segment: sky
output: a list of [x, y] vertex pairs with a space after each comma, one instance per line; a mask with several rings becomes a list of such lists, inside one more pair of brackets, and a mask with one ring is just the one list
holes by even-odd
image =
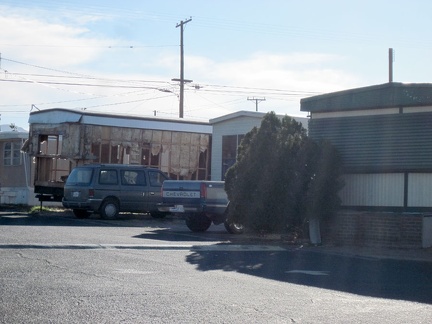
[[177, 119], [179, 114], [180, 83], [171, 79], [180, 79], [180, 48], [181, 22], [188, 22], [183, 25], [184, 78], [191, 81], [184, 85], [184, 119], [205, 121], [241, 110], [266, 112], [273, 111], [281, 115], [306, 116], [300, 109], [300, 100], [314, 95], [385, 83], [389, 81], [389, 48], [394, 48], [393, 67], [393, 81], [407, 83], [428, 83], [432, 81], [432, 40], [430, 34], [432, 27], [432, 1], [370, 0], [357, 1], [315, 0], [233, 0], [229, 1], [165, 0], [156, 1], [134, 0], [113, 1], [107, 0], [0, 0], [0, 124], [12, 124], [28, 129], [29, 112], [53, 108], [64, 108], [83, 111]]

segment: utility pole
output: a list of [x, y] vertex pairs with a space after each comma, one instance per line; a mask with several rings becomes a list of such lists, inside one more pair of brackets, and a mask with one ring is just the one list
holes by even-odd
[[250, 101], [255, 101], [256, 109], [257, 113], [258, 111], [258, 103], [262, 101], [264, 101], [267, 99], [263, 98], [254, 98], [256, 97], [249, 98], [248, 96], [247, 100]]
[[182, 21], [176, 25], [176, 28], [180, 27], [180, 79], [172, 79], [172, 81], [179, 81], [180, 83], [180, 88], [179, 109], [179, 118], [183, 118], [184, 112], [184, 83], [188, 82], [192, 82], [192, 80], [185, 80], [184, 77], [184, 51], [183, 46], [184, 48], [183, 39], [184, 25], [191, 21], [193, 19], [191, 18], [185, 21]]

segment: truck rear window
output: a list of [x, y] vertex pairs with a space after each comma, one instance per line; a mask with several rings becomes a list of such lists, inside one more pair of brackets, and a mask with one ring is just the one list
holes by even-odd
[[66, 183], [66, 184], [71, 185], [89, 185], [91, 181], [93, 172], [93, 169], [87, 168], [75, 168], [68, 177]]

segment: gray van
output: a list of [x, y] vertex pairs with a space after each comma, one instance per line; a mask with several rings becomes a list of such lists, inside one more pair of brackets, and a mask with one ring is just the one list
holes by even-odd
[[158, 211], [157, 204], [161, 202], [161, 188], [162, 184], [168, 177], [163, 173], [160, 170], [139, 165], [97, 164], [89, 164], [74, 168], [67, 179], [64, 188], [64, 196], [62, 200], [62, 205], [66, 208], [72, 209], [74, 214], [78, 218], [87, 218], [93, 213], [100, 214], [102, 218], [109, 219], [113, 219], [117, 217], [120, 212], [147, 212], [156, 218], [163, 218], [166, 214]]

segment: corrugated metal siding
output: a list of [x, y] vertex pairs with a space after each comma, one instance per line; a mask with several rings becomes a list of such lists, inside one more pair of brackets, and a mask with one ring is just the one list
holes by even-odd
[[348, 174], [344, 176], [345, 186], [339, 194], [342, 201], [342, 206], [363, 206], [386, 207], [403, 207], [404, 203], [404, 174], [400, 173], [387, 173], [385, 174]]
[[390, 82], [384, 84], [365, 87], [325, 94], [301, 99], [301, 111], [318, 112], [339, 111], [373, 109], [380, 109], [388, 107], [395, 107], [426, 106], [432, 104], [432, 84], [427, 83], [423, 84], [406, 84], [394, 82]]
[[408, 177], [408, 207], [432, 207], [432, 174], [422, 173], [411, 173]]
[[313, 119], [309, 120], [309, 135], [315, 139], [325, 139], [330, 140], [340, 153], [347, 171], [361, 170], [366, 171], [393, 170], [421, 170], [432, 169], [432, 113], [417, 113], [415, 114], [404, 114], [337, 118]]

